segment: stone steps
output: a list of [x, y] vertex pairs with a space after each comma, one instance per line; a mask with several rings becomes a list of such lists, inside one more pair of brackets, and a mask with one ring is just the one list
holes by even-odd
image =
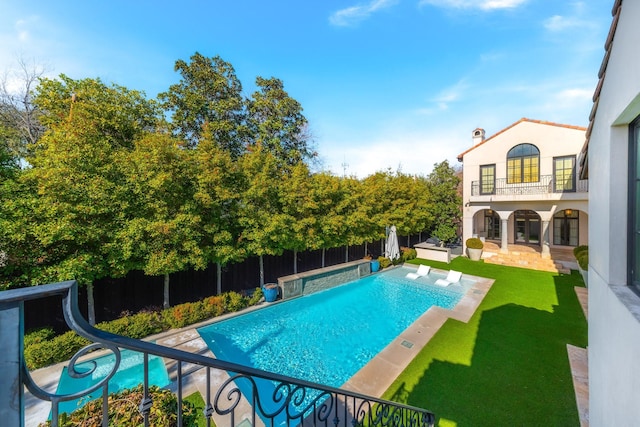
[[552, 259], [546, 258], [542, 258], [540, 254], [528, 252], [511, 252], [507, 254], [496, 253], [491, 256], [484, 256], [483, 258], [486, 263], [533, 269], [543, 271], [553, 272], [557, 273], [570, 274], [570, 270], [566, 269], [562, 264], [554, 262]]

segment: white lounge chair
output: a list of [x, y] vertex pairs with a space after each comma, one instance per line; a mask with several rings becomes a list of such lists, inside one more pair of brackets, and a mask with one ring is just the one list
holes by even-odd
[[416, 272], [411, 272], [409, 273], [404, 277], [414, 280], [420, 277], [427, 276], [430, 270], [430, 266], [424, 265], [420, 265], [417, 270]]
[[446, 278], [447, 279], [438, 279], [435, 283], [436, 285], [445, 287], [450, 285], [450, 284], [459, 282], [461, 278], [462, 274], [461, 272], [450, 270]]

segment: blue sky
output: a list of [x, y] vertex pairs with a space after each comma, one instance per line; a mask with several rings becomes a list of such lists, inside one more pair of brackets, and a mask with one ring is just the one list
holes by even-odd
[[446, 160], [457, 165], [456, 156], [471, 146], [471, 131], [480, 126], [490, 136], [523, 117], [586, 126], [611, 18], [612, 0], [338, 0], [304, 1], [297, 0], [173, 1], [16, 1], [0, 0], [0, 71], [12, 73], [19, 58], [45, 67], [48, 77], [64, 73], [75, 79], [100, 77], [103, 81], [141, 90], [152, 98], [180, 79], [172, 68], [177, 59], [187, 60], [196, 51], [207, 56], [219, 55], [233, 65], [247, 95], [253, 93], [256, 76], [280, 78], [291, 96], [303, 104], [323, 169], [362, 177], [387, 168], [413, 174], [428, 174], [436, 163]]

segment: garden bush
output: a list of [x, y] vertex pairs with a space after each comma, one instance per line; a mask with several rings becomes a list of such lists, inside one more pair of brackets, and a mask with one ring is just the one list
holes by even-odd
[[212, 296], [204, 299], [206, 310], [213, 316], [211, 317], [216, 317], [221, 315], [225, 313], [224, 298], [220, 295], [216, 296]]
[[231, 291], [224, 294], [223, 295], [225, 302], [225, 306], [226, 312], [233, 312], [238, 311], [248, 306], [248, 299], [236, 292]]
[[70, 359], [78, 350], [90, 343], [87, 339], [81, 337], [73, 331], [68, 332], [45, 341], [25, 346], [24, 351], [25, 361], [29, 369], [36, 369], [66, 360]]
[[574, 248], [573, 252], [578, 264], [582, 270], [587, 270], [588, 268], [589, 257], [588, 252], [588, 245], [581, 245]]
[[466, 240], [466, 247], [472, 249], [483, 249], [484, 245], [482, 241], [478, 238], [470, 238]]
[[127, 312], [122, 313], [120, 318], [109, 322], [102, 322], [96, 325], [96, 328], [116, 334], [138, 339], [161, 332], [167, 329], [166, 323], [163, 320], [159, 312], [143, 311], [135, 314], [131, 314]]
[[263, 297], [263, 292], [261, 288], [256, 288], [251, 297], [249, 298], [248, 305], [251, 306], [255, 305], [260, 302]]
[[[258, 303], [262, 300], [263, 295], [261, 289], [256, 289], [250, 299], [236, 292], [228, 292], [221, 295], [209, 297], [201, 301], [181, 304], [159, 312], [146, 310], [135, 314], [123, 313], [121, 318], [112, 321], [97, 323], [96, 328], [112, 333], [136, 339], [140, 339], [174, 328], [180, 328], [212, 318], [228, 312], [234, 312]], [[91, 343], [72, 331], [54, 337], [54, 332], [49, 328], [43, 328], [25, 335], [24, 342], [24, 353], [27, 366], [31, 370], [40, 368], [70, 359], [78, 350]]]
[[201, 302], [192, 302], [190, 303], [184, 303], [162, 311], [162, 316], [167, 324], [172, 328], [181, 328], [199, 322], [208, 318], [207, 314], [203, 308], [205, 305]]
[[577, 261], [579, 265], [582, 270], [588, 270], [589, 256], [588, 251], [584, 251], [580, 253], [578, 259], [577, 257]]
[[[108, 396], [109, 418], [109, 426], [138, 426], [144, 424], [144, 419], [139, 411], [138, 407], [144, 396], [144, 390], [142, 385], [121, 391], [117, 393], [113, 393]], [[150, 425], [161, 427], [172, 427], [177, 426], [177, 397], [169, 390], [161, 389], [156, 386], [151, 386], [149, 391], [153, 402], [150, 412]], [[97, 426], [102, 424], [102, 403], [104, 399], [100, 398], [87, 403], [82, 407], [69, 414], [64, 413], [60, 416], [59, 427]], [[182, 417], [183, 425], [188, 426], [195, 425], [198, 416], [195, 406], [187, 401], [182, 401]], [[40, 424], [40, 427], [52, 425], [50, 420]]]
[[385, 268], [389, 267], [392, 263], [390, 259], [386, 257], [381, 256], [378, 258], [379, 264], [380, 262], [380, 267], [384, 269]]
[[31, 331], [25, 334], [24, 339], [24, 347], [26, 347], [46, 341], [52, 338], [56, 335], [54, 329], [47, 327], [42, 327], [44, 328], [39, 328]]
[[401, 249], [402, 253], [402, 257], [401, 255], [403, 261], [406, 261], [417, 258], [417, 252], [415, 249], [406, 247], [402, 247]]
[[577, 259], [580, 253], [581, 254], [583, 252], [588, 251], [588, 246], [586, 245], [582, 245], [578, 246], [573, 249], [573, 253], [576, 258]]

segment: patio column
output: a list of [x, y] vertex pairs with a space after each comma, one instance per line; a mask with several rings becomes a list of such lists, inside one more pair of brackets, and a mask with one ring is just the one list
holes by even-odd
[[542, 258], [550, 258], [550, 253], [549, 230], [549, 220], [543, 220], [542, 223], [542, 238], [543, 236], [541, 254]]
[[501, 218], [501, 248], [500, 252], [503, 253], [508, 253], [508, 217], [507, 219]]

